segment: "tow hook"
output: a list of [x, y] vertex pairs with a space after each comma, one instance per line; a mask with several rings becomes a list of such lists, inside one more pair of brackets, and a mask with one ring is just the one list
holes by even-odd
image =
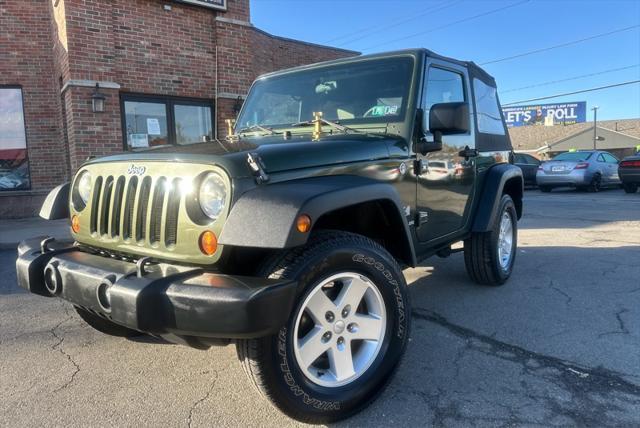
[[40, 246], [41, 253], [43, 254], [49, 251], [48, 244], [56, 240], [52, 237], [47, 237], [41, 241]]

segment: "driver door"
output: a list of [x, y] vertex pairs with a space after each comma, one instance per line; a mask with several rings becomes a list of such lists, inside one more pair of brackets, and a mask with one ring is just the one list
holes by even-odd
[[[461, 157], [459, 153], [468, 147], [468, 152], [475, 148], [474, 127], [473, 120], [470, 120], [470, 130], [467, 134], [448, 135], [442, 136], [443, 146], [441, 151], [432, 152], [425, 155], [416, 154], [422, 165], [422, 171], [418, 177], [416, 226], [418, 239], [422, 242], [434, 241], [459, 232], [465, 227], [465, 214], [470, 202], [475, 179], [475, 157]], [[422, 107], [424, 111], [424, 129], [429, 130], [429, 112], [432, 105], [437, 103], [460, 102], [469, 102], [469, 112], [473, 117], [473, 108], [470, 96], [471, 90], [466, 68], [443, 61], [428, 59], [427, 70], [422, 99]], [[434, 137], [428, 134], [429, 139]]]

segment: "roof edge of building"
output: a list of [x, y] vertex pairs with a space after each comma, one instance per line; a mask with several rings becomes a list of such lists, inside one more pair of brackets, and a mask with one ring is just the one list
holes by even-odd
[[339, 51], [350, 54], [354, 54], [354, 56], [363, 54], [361, 52], [347, 49], [326, 45], [310, 42], [305, 41], [272, 34], [255, 26], [250, 27], [255, 31], [256, 31], [274, 39], [311, 46], [324, 49]]

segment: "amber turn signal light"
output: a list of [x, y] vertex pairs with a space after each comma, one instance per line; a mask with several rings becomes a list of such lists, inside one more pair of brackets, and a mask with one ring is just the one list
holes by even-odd
[[206, 255], [212, 255], [216, 252], [217, 248], [217, 238], [215, 234], [211, 231], [205, 231], [200, 235], [199, 242], [199, 246], [202, 253]]
[[304, 233], [309, 232], [311, 228], [311, 217], [306, 214], [302, 214], [298, 216], [297, 221], [296, 227], [299, 232]]
[[71, 221], [71, 227], [73, 232], [75, 233], [79, 233], [80, 229], [80, 221], [78, 216], [77, 215], [73, 215]]

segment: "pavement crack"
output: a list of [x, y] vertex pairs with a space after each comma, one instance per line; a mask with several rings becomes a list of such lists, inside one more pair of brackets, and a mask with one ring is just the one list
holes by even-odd
[[629, 330], [627, 328], [623, 319], [622, 318], [622, 314], [628, 312], [628, 309], [624, 308], [618, 311], [617, 311], [615, 315], [619, 326], [619, 330], [623, 333], [625, 334], [629, 334]]
[[561, 289], [555, 286], [553, 280], [549, 280], [549, 287], [565, 297], [565, 304], [568, 305], [572, 302], [572, 297], [567, 293]]
[[194, 402], [189, 411], [187, 422], [188, 427], [191, 428], [192, 424], [193, 413], [198, 406], [209, 398], [212, 392], [218, 378], [218, 374], [216, 370], [213, 373], [213, 379], [205, 395], [200, 398]]
[[628, 312], [628, 309], [624, 308], [619, 310], [615, 314], [616, 320], [618, 325], [618, 329], [610, 331], [608, 331], [598, 334], [599, 338], [610, 335], [622, 335], [631, 334], [627, 327], [622, 317], [624, 313]]
[[[502, 342], [491, 337], [450, 322], [443, 316], [431, 311], [416, 307], [413, 311], [414, 318], [436, 324], [448, 330], [465, 341], [467, 347], [472, 346], [473, 350], [479, 352], [522, 365], [527, 372], [535, 375], [537, 371], [542, 376], [548, 376], [548, 371], [541, 369], [554, 369], [558, 372], [555, 375], [560, 381], [565, 389], [571, 392], [617, 392], [640, 397], [640, 386], [628, 381], [624, 377], [636, 377], [631, 375], [614, 371], [601, 366], [595, 367], [588, 367], [581, 364], [528, 350], [519, 346]], [[626, 311], [622, 310], [617, 313], [622, 326], [626, 328], [620, 316]], [[532, 365], [532, 360], [538, 364]]]
[[56, 330], [60, 328], [63, 324], [73, 319], [72, 315], [68, 311], [68, 309], [65, 304], [64, 309], [67, 317], [61, 321], [48, 332], [59, 341], [50, 347], [51, 350], [56, 351], [63, 355], [73, 366], [74, 370], [69, 379], [66, 383], [54, 390], [53, 392], [57, 392], [61, 390], [66, 388], [72, 384], [76, 376], [80, 371], [80, 367], [70, 354], [64, 350], [63, 345], [65, 337], [57, 333]]

